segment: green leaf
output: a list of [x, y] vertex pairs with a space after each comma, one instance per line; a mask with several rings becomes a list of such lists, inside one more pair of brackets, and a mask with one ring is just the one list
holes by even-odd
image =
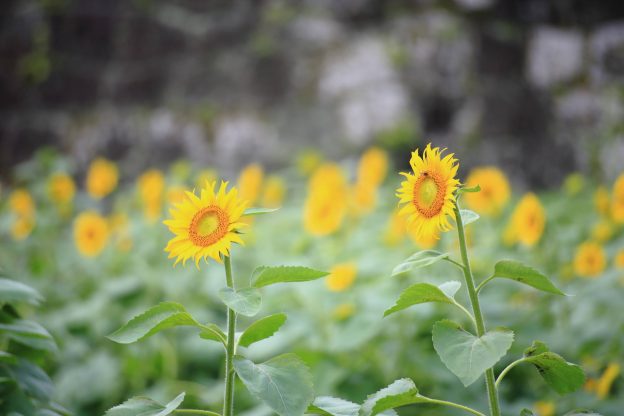
[[315, 280], [328, 275], [330, 273], [300, 266], [277, 266], [275, 267], [261, 266], [252, 273], [251, 285], [257, 288], [277, 283], [290, 282], [301, 282]]
[[306, 365], [294, 354], [283, 354], [257, 365], [251, 361], [240, 356], [234, 356], [234, 367], [238, 375], [251, 393], [270, 407], [280, 416], [300, 416], [304, 413], [314, 396], [312, 384], [312, 377]]
[[526, 408], [525, 408], [523, 409], [522, 409], [519, 416], [534, 416], [534, 413], [530, 410]]
[[540, 290], [551, 293], [561, 295], [565, 295], [565, 293], [560, 290], [544, 275], [533, 268], [516, 261], [508, 260], [501, 260], [495, 266], [494, 277], [507, 278], [533, 287]]
[[25, 345], [35, 349], [49, 351], [56, 351], [57, 347], [53, 338], [46, 329], [36, 322], [25, 320], [17, 319], [11, 322], [13, 323], [0, 324], [0, 333], [5, 332], [10, 339], [23, 345]]
[[50, 378], [40, 367], [24, 359], [19, 359], [17, 364], [9, 367], [9, 371], [21, 390], [31, 396], [41, 401], [45, 402], [49, 401], [52, 395], [54, 387]]
[[525, 360], [533, 364], [548, 385], [560, 394], [565, 394], [573, 392], [582, 387], [585, 381], [585, 374], [581, 367], [575, 364], [567, 362], [564, 358], [557, 354], [549, 351], [547, 345], [539, 341], [534, 341], [533, 345], [525, 351]]
[[242, 216], [246, 216], [261, 215], [274, 212], [280, 209], [281, 208], [268, 208], [254, 207], [250, 207], [252, 208], [247, 208], [242, 215]]
[[217, 325], [213, 324], [209, 324], [207, 325], [203, 325], [200, 334], [200, 338], [204, 339], [216, 341], [222, 343], [225, 348], [227, 341], [227, 336]]
[[2, 363], [15, 364], [17, 361], [17, 357], [14, 355], [10, 353], [4, 351], [0, 351], [0, 363]]
[[280, 327], [286, 322], [287, 316], [283, 313], [278, 313], [263, 318], [251, 324], [242, 334], [239, 340], [239, 345], [246, 347], [254, 343], [270, 337], [279, 330]]
[[417, 304], [436, 302], [452, 304], [454, 303], [452, 298], [449, 298], [446, 293], [436, 286], [428, 283], [417, 283], [404, 290], [401, 294], [395, 305], [384, 312], [384, 317]]
[[37, 306], [43, 299], [41, 295], [34, 289], [22, 283], [10, 279], [0, 278], [0, 303], [5, 303], [26, 302]]
[[433, 250], [425, 250], [416, 253], [409, 257], [402, 263], [398, 265], [394, 268], [392, 272], [392, 276], [404, 273], [413, 269], [416, 269], [428, 266], [449, 257], [448, 253], [443, 253]]
[[163, 406], [163, 405], [147, 397], [138, 397], [132, 398], [122, 404], [112, 408], [107, 411], [104, 416], [164, 416], [172, 414], [180, 405], [184, 399], [186, 393], [182, 393], [167, 404]]
[[454, 298], [455, 295], [461, 286], [461, 283], [458, 281], [450, 281], [442, 283], [437, 287], [442, 291], [450, 298]]
[[414, 382], [410, 379], [405, 378], [397, 380], [385, 388], [371, 395], [369, 395], [361, 407], [359, 414], [361, 416], [373, 416], [385, 411], [399, 407], [411, 404], [428, 402], [427, 398], [420, 396]]
[[514, 336], [512, 331], [505, 329], [497, 329], [489, 331], [480, 338], [464, 330], [457, 323], [447, 320], [435, 322], [433, 329], [433, 343], [436, 351], [447, 368], [457, 376], [465, 386], [472, 384], [482, 374], [497, 363], [505, 354], [512, 344]]
[[477, 185], [473, 187], [462, 187], [457, 190], [458, 193], [475, 193], [481, 191], [481, 189], [479, 185]]
[[343, 399], [326, 396], [321, 396], [316, 398], [308, 408], [305, 414], [316, 414], [326, 416], [357, 416], [360, 408], [358, 404]]
[[186, 310], [183, 305], [173, 302], [163, 302], [149, 309], [143, 313], [135, 317], [115, 332], [107, 337], [113, 341], [122, 344], [133, 343], [153, 335], [158, 332], [172, 327], [181, 326], [189, 326], [202, 327]]
[[232, 288], [226, 287], [219, 290], [219, 297], [229, 308], [240, 314], [251, 317], [257, 314], [260, 309], [262, 301], [261, 295], [259, 290], [255, 288], [247, 288], [236, 291]]
[[480, 217], [478, 214], [473, 211], [465, 209], [461, 209], [460, 212], [461, 218], [464, 225], [467, 225], [472, 223], [478, 220]]

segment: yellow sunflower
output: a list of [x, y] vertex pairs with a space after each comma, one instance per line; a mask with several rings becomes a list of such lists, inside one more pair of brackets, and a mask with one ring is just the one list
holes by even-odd
[[165, 179], [163, 173], [156, 169], [150, 169], [142, 174], [138, 179], [137, 183], [145, 217], [151, 222], [157, 221], [161, 214], [165, 185]]
[[116, 165], [112, 162], [103, 158], [98, 158], [92, 162], [87, 173], [86, 184], [87, 191], [93, 198], [100, 199], [114, 191], [117, 186], [119, 173]]
[[354, 283], [357, 273], [357, 268], [356, 264], [352, 262], [336, 264], [331, 270], [329, 275], [326, 279], [326, 285], [329, 290], [335, 292], [340, 292], [346, 290]]
[[442, 231], [448, 231], [452, 227], [448, 217], [453, 215], [455, 200], [455, 192], [459, 185], [459, 181], [455, 177], [458, 168], [457, 159], [453, 158], [454, 154], [450, 154], [442, 158], [442, 154], [445, 149], [433, 148], [428, 144], [421, 157], [417, 151], [413, 152], [410, 163], [414, 173], [400, 173], [407, 178], [396, 192], [401, 207], [400, 214], [407, 216], [408, 227], [413, 228], [418, 235], [433, 236]]
[[464, 197], [468, 207], [481, 214], [488, 216], [498, 216], [509, 201], [511, 193], [508, 179], [502, 171], [495, 167], [487, 166], [475, 168], [471, 171], [466, 180], [466, 187], [473, 187], [479, 185], [481, 189], [479, 192], [467, 193]]
[[262, 206], [269, 208], [275, 208], [280, 207], [284, 199], [286, 191], [286, 187], [283, 179], [277, 176], [272, 176], [267, 179], [262, 198]]
[[593, 242], [584, 242], [577, 249], [574, 260], [574, 269], [577, 275], [584, 277], [596, 277], [602, 273], [606, 266], [606, 255], [601, 245]]
[[9, 199], [9, 206], [11, 210], [16, 216], [21, 217], [29, 217], [34, 215], [35, 210], [35, 206], [34, 201], [30, 193], [24, 189], [20, 188], [15, 190], [10, 194]]
[[613, 220], [619, 223], [624, 223], [624, 172], [617, 179], [613, 186], [612, 198], [611, 205], [611, 213]]
[[363, 154], [359, 162], [357, 176], [358, 182], [365, 183], [375, 187], [380, 186], [385, 179], [388, 167], [388, 157], [385, 151], [376, 147], [371, 147]]
[[405, 218], [401, 215], [399, 215], [399, 210], [395, 209], [392, 213], [388, 221], [387, 227], [385, 232], [383, 238], [384, 243], [390, 246], [394, 246], [398, 244], [402, 241], [405, 236], [407, 230]]
[[50, 178], [48, 182], [48, 195], [53, 202], [60, 206], [65, 206], [71, 203], [75, 194], [75, 184], [72, 178], [68, 175], [64, 173], [55, 173]]
[[555, 406], [553, 402], [551, 401], [539, 401], [535, 402], [533, 407], [536, 412], [537, 416], [554, 416], [555, 414]]
[[35, 220], [34, 216], [18, 216], [14, 221], [11, 227], [11, 234], [14, 240], [19, 241], [26, 239], [32, 231], [35, 225]]
[[79, 252], [86, 257], [94, 257], [100, 254], [107, 244], [109, 237], [109, 226], [106, 219], [96, 212], [92, 211], [87, 211], [82, 213], [75, 219], [74, 226], [74, 242]]
[[240, 221], [248, 202], [240, 198], [236, 188], [227, 190], [228, 182], [221, 182], [219, 189], [215, 192], [216, 182], [208, 183], [198, 196], [191, 192], [186, 193], [187, 198], [173, 207], [170, 211], [172, 218], [163, 222], [175, 235], [164, 250], [169, 253], [169, 258], [177, 257], [175, 265], [181, 261], [185, 263], [188, 259], [193, 258], [197, 266], [202, 258], [206, 259], [211, 258], [221, 263], [220, 255], [229, 256], [230, 247], [232, 243], [244, 244], [237, 231], [246, 224]]
[[313, 235], [320, 236], [331, 234], [340, 228], [348, 207], [348, 189], [347, 182], [340, 167], [333, 163], [326, 163], [317, 169], [310, 179], [308, 187], [308, 194], [304, 208], [304, 226], [307, 232]]
[[238, 185], [240, 193], [240, 197], [245, 200], [251, 205], [255, 204], [259, 196], [262, 185], [264, 174], [263, 168], [258, 164], [253, 164], [247, 165], [241, 172], [238, 179]]
[[610, 208], [610, 199], [609, 192], [605, 186], [601, 185], [596, 189], [593, 199], [594, 204], [598, 213], [603, 216], [608, 216]]
[[545, 211], [538, 197], [534, 194], [530, 192], [522, 197], [512, 214], [511, 221], [505, 232], [505, 242], [510, 243], [518, 241], [527, 246], [533, 246], [540, 240], [544, 230], [546, 221]]

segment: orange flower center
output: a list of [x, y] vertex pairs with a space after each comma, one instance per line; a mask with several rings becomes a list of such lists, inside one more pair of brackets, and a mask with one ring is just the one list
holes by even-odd
[[209, 246], [217, 242], [226, 235], [228, 231], [229, 221], [229, 216], [224, 210], [216, 206], [212, 205], [202, 209], [194, 215], [189, 226], [189, 238], [194, 245], [204, 247]]
[[426, 171], [420, 174], [414, 185], [412, 202], [417, 211], [426, 218], [432, 218], [440, 213], [444, 204], [446, 193], [446, 186], [445, 182], [439, 173]]

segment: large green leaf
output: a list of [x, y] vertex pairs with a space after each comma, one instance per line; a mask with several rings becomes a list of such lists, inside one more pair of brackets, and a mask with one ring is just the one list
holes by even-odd
[[465, 386], [472, 384], [480, 375], [493, 366], [503, 357], [512, 344], [514, 336], [512, 331], [505, 329], [496, 329], [488, 332], [481, 337], [477, 337], [461, 328], [457, 323], [447, 320], [435, 322], [433, 329], [433, 343], [436, 351], [447, 368], [457, 376]]
[[427, 283], [418, 283], [409, 287], [403, 291], [393, 307], [387, 309], [384, 313], [384, 317], [417, 304], [433, 302], [446, 303], [452, 304], [455, 302], [447, 294], [435, 285]]
[[26, 302], [37, 306], [43, 299], [41, 295], [34, 289], [22, 283], [10, 279], [0, 278], [0, 303], [5, 303]]
[[504, 278], [513, 280], [533, 287], [540, 290], [551, 293], [561, 295], [565, 295], [565, 293], [558, 289], [548, 278], [548, 277], [531, 267], [516, 261], [510, 260], [504, 260], [497, 262], [495, 266], [494, 277]]
[[300, 416], [304, 413], [314, 396], [312, 382], [312, 377], [306, 365], [294, 354], [283, 354], [257, 365], [251, 361], [240, 356], [234, 356], [234, 367], [238, 375], [251, 393], [270, 407], [280, 416]]
[[118, 330], [107, 337], [115, 342], [125, 344], [136, 342], [165, 329], [178, 326], [191, 326], [202, 327], [186, 310], [183, 305], [173, 302], [163, 302], [151, 308], [132, 319]]
[[17, 319], [10, 323], [0, 324], [0, 333], [5, 332], [11, 340], [30, 347], [36, 349], [48, 351], [56, 351], [57, 347], [54, 340], [47, 330], [37, 323], [32, 321]]
[[44, 402], [50, 401], [54, 387], [50, 378], [40, 367], [24, 359], [19, 359], [17, 364], [9, 366], [9, 371], [21, 390], [28, 395]]
[[308, 408], [305, 414], [316, 414], [326, 416], [357, 416], [360, 408], [358, 404], [343, 399], [325, 396], [321, 396], [316, 398]]
[[473, 211], [466, 209], [461, 209], [460, 212], [461, 218], [464, 225], [467, 225], [472, 223], [478, 220], [480, 217], [478, 214]]
[[104, 416], [164, 416], [172, 414], [180, 405], [184, 399], [186, 393], [182, 393], [165, 405], [163, 405], [147, 397], [138, 397], [132, 398], [122, 404], [112, 408], [107, 411]]
[[281, 208], [268, 208], [254, 207], [250, 207], [252, 208], [247, 208], [242, 215], [243, 216], [248, 216], [261, 215], [274, 212], [280, 209]]
[[327, 276], [329, 272], [320, 271], [306, 267], [298, 266], [278, 266], [274, 267], [264, 266], [260, 266], [252, 273], [251, 285], [257, 288], [277, 283], [290, 282], [301, 282], [315, 280]]
[[200, 334], [200, 338], [204, 339], [216, 341], [222, 343], [225, 348], [227, 341], [227, 336], [217, 325], [213, 324], [203, 325]]
[[280, 327], [286, 322], [287, 316], [283, 313], [278, 313], [263, 318], [251, 324], [242, 334], [239, 339], [239, 345], [246, 347], [254, 343], [270, 337], [279, 330]]
[[411, 270], [420, 268], [428, 266], [449, 257], [448, 253], [443, 253], [433, 250], [424, 250], [414, 254], [408, 258], [403, 262], [395, 267], [392, 272], [392, 276], [404, 273]]
[[557, 354], [549, 351], [547, 345], [539, 341], [534, 341], [533, 345], [525, 351], [525, 360], [533, 364], [549, 386], [560, 394], [565, 394], [573, 392], [582, 387], [585, 381], [585, 374], [581, 367], [575, 364], [567, 362], [564, 358]]
[[219, 292], [220, 299], [230, 308], [241, 315], [250, 316], [250, 317], [255, 315], [259, 312], [262, 302], [262, 298], [259, 290], [255, 288], [246, 288], [237, 291], [231, 288], [227, 287], [221, 289]]
[[397, 380], [385, 388], [367, 397], [366, 401], [362, 405], [359, 412], [359, 416], [373, 416], [388, 410], [411, 404], [428, 402], [427, 398], [420, 396], [417, 388], [411, 379], [404, 378]]

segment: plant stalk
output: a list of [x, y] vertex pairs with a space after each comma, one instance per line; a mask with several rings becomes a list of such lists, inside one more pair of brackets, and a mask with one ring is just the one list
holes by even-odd
[[[480, 306], [479, 300], [474, 281], [468, 257], [465, 236], [464, 227], [458, 204], [455, 202], [454, 210], [457, 226], [458, 236], [465, 280], [474, 315], [476, 323], [477, 335], [480, 337], [484, 335], [486, 331], [483, 317]], [[485, 373], [486, 384], [489, 402], [490, 412], [491, 416], [500, 416], [500, 409], [493, 368], [489, 368]]]
[[[228, 307], [227, 310], [227, 335], [225, 375], [225, 387], [223, 411], [223, 416], [233, 416], [234, 400], [234, 380], [233, 357], [235, 353], [235, 343], [236, 321], [237, 317], [235, 311]], [[224, 256], [224, 264], [226, 276], [226, 281], [227, 287], [234, 289], [234, 282], [232, 276], [230, 256]]]

